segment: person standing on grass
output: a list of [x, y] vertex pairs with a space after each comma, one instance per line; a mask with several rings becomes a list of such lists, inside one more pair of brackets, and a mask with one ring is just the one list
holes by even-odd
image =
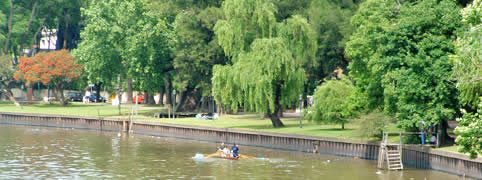
[[84, 97], [83, 101], [84, 105], [85, 103], [89, 103], [90, 99], [89, 101], [90, 94], [91, 95], [90, 91], [87, 90]]

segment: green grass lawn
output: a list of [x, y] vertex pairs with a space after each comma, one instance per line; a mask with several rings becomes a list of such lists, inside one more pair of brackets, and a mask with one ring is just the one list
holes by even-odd
[[[179, 118], [175, 119], [161, 118], [154, 118], [154, 113], [167, 112], [167, 109], [160, 106], [151, 106], [139, 105], [138, 118], [139, 121], [145, 121], [169, 123], [212, 127], [244, 129], [270, 132], [287, 133], [321, 136], [345, 138], [355, 139], [376, 140], [372, 138], [368, 139], [359, 135], [358, 131], [359, 127], [356, 123], [351, 123], [345, 124], [345, 129], [341, 130], [341, 125], [322, 125], [308, 122], [307, 120], [302, 120], [302, 128], [299, 128], [299, 118], [281, 118], [286, 127], [280, 128], [273, 128], [270, 119], [262, 119], [259, 114], [231, 115], [222, 115], [218, 120], [207, 120], [192, 118]], [[99, 116], [115, 118], [120, 118], [117, 106], [113, 106], [108, 104], [87, 104], [75, 103], [64, 107], [56, 104], [43, 104], [25, 105], [23, 108], [14, 106], [13, 104], [0, 103], [0, 112], [15, 112], [28, 113], [55, 114], [75, 116]], [[131, 104], [129, 105], [122, 105], [122, 114], [130, 112], [135, 105]], [[389, 128], [390, 131], [399, 131], [393, 123]], [[391, 137], [390, 140], [397, 141], [398, 137]]]
[[451, 146], [447, 146], [438, 148], [438, 150], [449, 151], [454, 152], [458, 152], [458, 146], [457, 145], [453, 145]]
[[[83, 103], [72, 103], [66, 106], [61, 106], [57, 104], [39, 104], [25, 105], [21, 107], [18, 107], [12, 104], [0, 103], [0, 112], [15, 112], [28, 113], [51, 114], [65, 115], [78, 116], [92, 116], [115, 117], [120, 117], [118, 107], [107, 104], [101, 103], [81, 104]], [[154, 113], [157, 113], [162, 111], [166, 111], [166, 109], [159, 107], [151, 107], [143, 105], [139, 105], [138, 114], [144, 116], [153, 116]], [[127, 105], [121, 105], [121, 114], [130, 112], [132, 108], [136, 108], [134, 104]]]

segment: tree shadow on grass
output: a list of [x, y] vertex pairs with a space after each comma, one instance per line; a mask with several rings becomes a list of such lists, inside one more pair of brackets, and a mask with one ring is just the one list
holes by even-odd
[[229, 117], [229, 118], [237, 120], [267, 120], [259, 116], [259, 114], [244, 114], [242, 115], [233, 115]]
[[26, 105], [29, 106], [40, 108], [71, 108], [77, 108], [81, 107], [86, 108], [97, 106], [100, 106], [98, 105], [81, 104], [75, 104], [69, 103], [68, 105], [64, 106], [61, 105], [57, 103], [54, 103], [50, 104], [38, 104]]
[[321, 128], [319, 129], [311, 129], [307, 131], [317, 131], [321, 132], [328, 131], [338, 131], [342, 132], [347, 131], [352, 131], [356, 129], [351, 128], [347, 128], [343, 129], [339, 128]]
[[271, 123], [267, 124], [263, 124], [249, 125], [239, 125], [229, 126], [226, 128], [231, 128], [248, 129], [281, 129], [288, 129], [296, 127], [299, 127], [299, 125], [295, 124], [285, 124], [285, 127], [283, 127], [277, 128], [273, 127]]

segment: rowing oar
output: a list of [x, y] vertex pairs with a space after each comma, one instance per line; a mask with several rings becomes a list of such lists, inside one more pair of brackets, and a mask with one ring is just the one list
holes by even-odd
[[205, 154], [206, 159], [207, 158], [209, 158], [214, 157], [219, 155], [216, 153], [212, 154]]

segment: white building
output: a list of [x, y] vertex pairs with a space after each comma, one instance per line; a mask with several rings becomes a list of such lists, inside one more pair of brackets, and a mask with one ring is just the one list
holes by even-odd
[[57, 30], [55, 29], [43, 29], [41, 33], [42, 35], [41, 39], [40, 40], [40, 45], [39, 49], [45, 51], [55, 50], [56, 49], [57, 35]]

